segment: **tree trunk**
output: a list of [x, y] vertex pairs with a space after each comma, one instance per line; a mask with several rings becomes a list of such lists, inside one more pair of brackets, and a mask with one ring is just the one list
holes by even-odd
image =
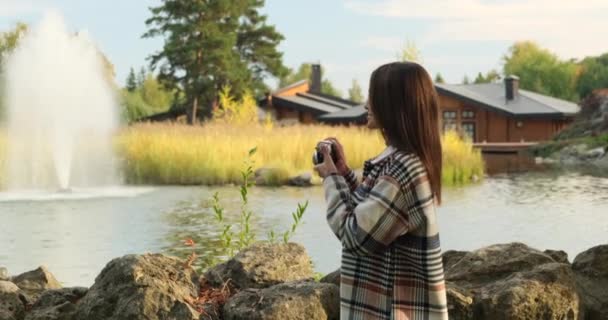
[[188, 124], [193, 125], [195, 122], [197, 114], [198, 104], [198, 97], [194, 97], [191, 110], [188, 112], [187, 113], [187, 120]]

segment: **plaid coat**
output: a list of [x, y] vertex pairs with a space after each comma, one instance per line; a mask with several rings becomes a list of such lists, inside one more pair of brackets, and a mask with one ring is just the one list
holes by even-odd
[[424, 167], [417, 156], [398, 151], [390, 147], [378, 157], [365, 163], [362, 183], [358, 183], [353, 171], [346, 176], [331, 175], [324, 180], [325, 196], [328, 204], [327, 219], [330, 227], [342, 244], [341, 285], [341, 319], [356, 320], [365, 319], [431, 320], [448, 318], [442, 258], [433, 197]]

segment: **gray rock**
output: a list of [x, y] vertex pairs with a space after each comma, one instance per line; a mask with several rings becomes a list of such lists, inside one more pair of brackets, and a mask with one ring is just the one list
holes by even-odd
[[516, 273], [506, 279], [492, 283], [475, 291], [473, 319], [517, 320], [521, 319], [574, 320], [579, 319], [579, 299], [573, 273], [569, 265], [557, 263], [551, 263], [538, 266], [532, 270]]
[[148, 254], [144, 255], [129, 255], [110, 261], [97, 277], [94, 284], [77, 305], [74, 319], [105, 319], [124, 320], [131, 319], [135, 320], [178, 319], [199, 319], [199, 314], [189, 304], [194, 297], [198, 297], [198, 276], [192, 268], [186, 267], [184, 261], [159, 254]]
[[311, 282], [292, 282], [278, 285], [264, 289], [248, 289], [240, 292], [228, 300], [223, 310], [224, 320], [298, 320], [321, 319], [339, 319], [340, 315], [339, 298], [339, 287], [332, 284]]
[[608, 282], [608, 245], [602, 245], [590, 249], [577, 255], [573, 262], [572, 267], [576, 275], [576, 279], [583, 306], [584, 319], [589, 320], [593, 320], [600, 319], [604, 320], [608, 319]]
[[[462, 254], [450, 253], [445, 256], [448, 267], [446, 271], [448, 304], [451, 319], [556, 319], [578, 319], [580, 304], [575, 281], [575, 276], [569, 264], [558, 263], [549, 255], [520, 243], [494, 245], [467, 253], [459, 259]], [[559, 260], [565, 257], [556, 251], [555, 255]]]
[[568, 255], [565, 251], [561, 250], [546, 250], [543, 252], [552, 258], [553, 258], [555, 262], [569, 264]]
[[340, 269], [337, 269], [337, 270], [326, 275], [322, 278], [320, 280], [321, 283], [330, 283], [335, 285], [340, 286], [341, 273]]
[[600, 158], [604, 156], [606, 152], [604, 148], [605, 147], [599, 147], [587, 151], [583, 154], [583, 158], [588, 159], [596, 159]]
[[446, 290], [448, 305], [448, 313], [451, 320], [464, 320], [473, 319], [473, 297], [467, 292], [448, 282]]
[[287, 184], [291, 186], [304, 187], [311, 186], [312, 184], [312, 173], [308, 172], [302, 174], [288, 179]]
[[530, 270], [539, 265], [554, 262], [553, 258], [538, 250], [531, 248], [524, 244], [520, 243], [511, 243], [509, 244], [498, 244], [479, 249], [465, 254], [458, 262], [446, 270], [446, 279], [450, 281], [459, 281], [475, 285], [488, 282], [493, 282], [509, 276], [514, 273], [523, 271]]
[[276, 168], [258, 168], [254, 173], [254, 180], [256, 185], [267, 186], [277, 185], [281, 185], [285, 183], [288, 178], [288, 173], [284, 169]]
[[0, 320], [16, 320], [23, 319], [24, 314], [25, 310], [26, 299], [23, 295], [20, 289], [13, 283], [8, 281], [4, 281], [0, 280]]
[[464, 258], [468, 252], [464, 251], [448, 250], [443, 253], [442, 256], [444, 268], [444, 270], [446, 270], [450, 268]]
[[0, 267], [0, 281], [8, 281], [9, 279], [8, 274], [8, 270], [4, 267]]
[[311, 261], [303, 246], [294, 243], [282, 244], [274, 244], [266, 242], [261, 242], [244, 249], [231, 259], [210, 269], [205, 273], [204, 277], [209, 284], [213, 286], [221, 286], [228, 281], [237, 289], [254, 288], [265, 288], [277, 284], [286, 282], [313, 278], [313, 271]]
[[29, 296], [34, 300], [37, 300], [38, 298], [44, 291], [52, 289], [58, 289], [62, 288], [61, 284], [57, 280], [48, 270], [45, 266], [41, 266], [34, 270], [26, 272], [12, 278], [12, 282], [14, 283]]
[[49, 290], [44, 292], [26, 315], [25, 320], [66, 320], [73, 319], [76, 308], [76, 303], [87, 293], [88, 289], [83, 287], [75, 287], [73, 288], [68, 288]]

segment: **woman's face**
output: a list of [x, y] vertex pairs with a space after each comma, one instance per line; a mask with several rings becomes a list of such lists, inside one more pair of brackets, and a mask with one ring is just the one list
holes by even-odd
[[370, 129], [378, 129], [378, 126], [376, 120], [370, 107], [370, 103], [369, 101], [365, 104], [365, 108], [367, 111], [367, 127]]

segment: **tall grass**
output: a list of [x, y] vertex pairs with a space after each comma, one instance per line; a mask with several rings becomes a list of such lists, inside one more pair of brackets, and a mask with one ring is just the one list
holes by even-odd
[[[381, 136], [364, 128], [354, 127], [304, 126], [274, 127], [270, 125], [254, 125], [236, 126], [220, 123], [212, 123], [201, 126], [192, 126], [164, 123], [162, 124], [140, 124], [123, 128], [117, 136], [115, 143], [127, 182], [135, 184], [175, 184], [180, 185], [203, 184], [210, 185], [232, 183], [238, 184], [242, 178], [243, 156], [253, 147], [257, 147], [257, 151], [253, 158], [256, 168], [274, 168], [266, 178], [279, 184], [291, 176], [312, 171], [311, 156], [317, 142], [327, 137], [337, 137], [344, 146], [350, 166], [355, 169], [361, 168], [364, 161], [373, 157], [383, 150], [384, 144]], [[458, 185], [468, 183], [476, 177], [483, 178], [484, 166], [480, 153], [473, 149], [470, 142], [461, 140], [456, 133], [446, 133], [443, 138], [444, 162], [442, 182], [446, 185]], [[6, 135], [2, 133], [0, 137], [0, 167], [5, 168]], [[4, 185], [4, 174], [0, 172], [0, 185]]]
[[442, 139], [443, 153], [443, 164], [442, 183], [449, 186], [466, 184], [476, 179], [482, 179], [484, 172], [484, 164], [480, 150], [474, 149], [471, 140], [461, 139], [457, 133], [453, 131], [449, 131], [443, 135]]
[[[140, 124], [123, 129], [117, 140], [118, 153], [124, 161], [125, 174], [129, 183], [158, 184], [213, 184], [238, 183], [241, 179], [240, 170], [243, 164], [243, 156], [252, 147], [257, 146], [257, 152], [253, 158], [257, 167], [274, 168], [274, 181], [281, 182], [288, 177], [312, 170], [311, 156], [317, 141], [332, 136], [337, 137], [344, 146], [349, 164], [352, 168], [360, 168], [364, 161], [380, 153], [384, 147], [384, 142], [380, 135], [363, 128], [353, 127], [303, 126], [275, 127], [252, 125], [234, 126], [218, 123], [211, 123], [203, 126], [187, 126], [176, 124]], [[447, 185], [464, 184], [470, 182], [474, 176], [483, 177], [483, 163], [480, 153], [474, 150], [470, 142], [459, 139], [456, 133], [448, 133], [443, 138], [444, 156], [444, 167], [443, 182]]]

